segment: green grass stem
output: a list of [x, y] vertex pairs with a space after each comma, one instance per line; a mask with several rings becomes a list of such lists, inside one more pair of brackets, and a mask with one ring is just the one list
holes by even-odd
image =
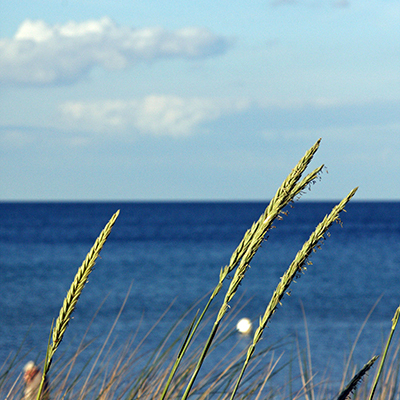
[[305, 271], [304, 265], [311, 253], [323, 238], [332, 223], [339, 219], [339, 215], [344, 209], [346, 205], [356, 192], [358, 188], [355, 188], [337, 205], [333, 208], [330, 214], [325, 216], [323, 220], [316, 228], [309, 238], [304, 244], [301, 250], [296, 254], [295, 258], [285, 273], [282, 277], [275, 290], [263, 316], [260, 318], [259, 325], [254, 334], [253, 341], [249, 347], [246, 358], [244, 362], [243, 367], [231, 396], [231, 400], [234, 398], [248, 364], [255, 350], [257, 344], [261, 339], [263, 333], [270, 319], [275, 312], [283, 297], [296, 275]]
[[119, 214], [119, 209], [111, 218], [96, 240], [93, 246], [87, 255], [81, 266], [78, 270], [67, 294], [65, 298], [54, 327], [52, 327], [52, 340], [50, 344], [50, 339], [47, 347], [41, 382], [37, 396], [37, 400], [40, 400], [45, 380], [50, 369], [53, 357], [62, 340], [74, 310], [85, 285], [103, 246], [106, 241]]
[[[225, 278], [237, 267], [224, 299], [223, 303], [202, 352], [182, 399], [186, 400], [189, 395], [190, 391], [212, 343], [221, 321], [228, 309], [230, 303], [243, 279], [253, 257], [261, 245], [267, 232], [271, 227], [276, 218], [280, 215], [283, 209], [312, 182], [314, 181], [322, 169], [323, 165], [313, 171], [300, 181], [303, 174], [319, 147], [321, 139], [319, 139], [306, 153], [284, 181], [257, 222], [253, 223], [252, 227], [245, 233], [244, 237], [237, 248], [233, 253], [228, 265], [221, 269], [219, 281], [196, 325], [193, 331], [195, 331], [211, 302], [221, 289]], [[187, 346], [190, 342], [190, 337], [187, 344]]]
[[378, 382], [382, 372], [384, 363], [386, 359], [389, 347], [391, 343], [393, 335], [397, 325], [399, 319], [400, 313], [400, 305], [396, 310], [394, 316], [392, 320], [392, 324], [391, 328], [385, 347], [384, 352], [381, 358], [379, 367], [372, 386], [369, 397], [369, 400], [372, 400], [374, 396]]

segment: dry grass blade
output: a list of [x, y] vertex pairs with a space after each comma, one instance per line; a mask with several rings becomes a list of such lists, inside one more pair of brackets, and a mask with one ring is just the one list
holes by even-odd
[[342, 392], [341, 392], [337, 398], [337, 400], [346, 400], [349, 396], [356, 388], [358, 384], [373, 365], [374, 363], [378, 358], [378, 356], [374, 356], [364, 366], [352, 379]]
[[346, 381], [347, 383], [347, 375], [353, 356], [355, 350], [360, 337], [368, 321], [374, 310], [380, 301], [382, 299], [383, 295], [381, 295], [370, 310], [368, 314], [364, 320], [357, 334], [356, 338], [353, 343], [348, 357], [344, 368], [343, 375], [340, 387], [341, 391], [344, 387]]
[[336, 206], [332, 210], [330, 214], [325, 216], [323, 220], [316, 228], [309, 238], [304, 244], [302, 248], [298, 253], [286, 272], [282, 277], [275, 290], [263, 316], [260, 320], [259, 326], [255, 332], [252, 344], [249, 346], [245, 362], [231, 397], [232, 400], [235, 395], [246, 368], [255, 350], [256, 345], [261, 339], [263, 333], [269, 321], [290, 285], [296, 276], [298, 274], [304, 271], [304, 265], [313, 250], [323, 238], [326, 232], [332, 224], [334, 222], [339, 219], [339, 214], [343, 211], [345, 206], [358, 190], [355, 188]]
[[52, 342], [48, 344], [43, 371], [41, 384], [37, 396], [37, 400], [39, 400], [42, 392], [44, 383], [50, 367], [55, 352], [61, 342], [76, 305], [92, 270], [103, 246], [106, 241], [119, 214], [119, 209], [111, 218], [96, 240], [93, 246], [87, 255], [81, 266], [78, 270], [67, 294], [65, 298], [52, 332]]

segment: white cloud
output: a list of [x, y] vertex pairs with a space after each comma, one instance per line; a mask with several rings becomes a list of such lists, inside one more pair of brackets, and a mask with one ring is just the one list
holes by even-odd
[[223, 115], [247, 109], [250, 105], [249, 101], [243, 100], [200, 98], [184, 98], [175, 96], [159, 95], [153, 95], [142, 98], [127, 101], [117, 100], [110, 100], [90, 102], [67, 102], [61, 105], [60, 110], [65, 124], [69, 124], [71, 128], [100, 132], [124, 133], [132, 130], [155, 135], [184, 136], [192, 134], [200, 124], [218, 119]]
[[52, 84], [60, 82], [73, 82], [79, 80], [95, 66], [100, 66], [108, 70], [128, 68], [138, 62], [167, 58], [189, 58], [206, 57], [223, 53], [229, 46], [228, 40], [211, 32], [204, 28], [188, 27], [173, 31], [158, 27], [137, 29], [119, 26], [107, 17], [97, 20], [91, 20], [79, 23], [75, 22], [51, 26], [40, 20], [36, 21], [26, 20], [20, 26], [14, 37], [0, 39], [0, 82], [39, 84]]

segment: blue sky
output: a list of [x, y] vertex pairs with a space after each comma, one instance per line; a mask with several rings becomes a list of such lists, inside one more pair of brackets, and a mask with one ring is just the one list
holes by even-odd
[[271, 198], [283, 180], [307, 149], [321, 136], [321, 147], [311, 167], [326, 164], [327, 172], [305, 200], [341, 199], [355, 186], [360, 186], [357, 200], [400, 200], [400, 1], [310, 0], [218, 1], [93, 1], [85, 0], [17, 1], [0, 4], [0, 200], [258, 200]]

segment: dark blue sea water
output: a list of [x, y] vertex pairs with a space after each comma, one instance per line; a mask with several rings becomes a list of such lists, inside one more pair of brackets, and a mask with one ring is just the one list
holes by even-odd
[[[96, 338], [95, 343], [103, 343], [130, 288], [128, 299], [114, 331], [116, 341], [122, 343], [134, 333], [137, 344], [169, 306], [169, 311], [141, 346], [145, 350], [154, 349], [178, 318], [217, 285], [220, 268], [228, 263], [230, 256], [253, 221], [257, 220], [267, 204], [257, 202], [179, 203], [150, 203], [0, 203], [0, 365], [22, 345], [22, 353], [29, 351], [27, 358], [43, 358], [52, 320], [56, 318], [64, 297], [78, 269], [101, 230], [115, 211], [120, 208], [121, 213], [84, 290], [59, 352], [73, 353], [97, 311], [85, 340]], [[345, 359], [365, 319], [375, 303], [379, 300], [359, 338], [353, 362], [361, 366], [374, 354], [379, 353], [390, 328], [393, 315], [400, 302], [400, 202], [351, 202], [342, 215], [343, 226], [336, 224], [330, 228], [330, 236], [312, 257], [306, 273], [291, 286], [291, 296], [286, 296], [270, 323], [260, 347], [279, 341], [287, 343], [276, 354], [293, 352], [296, 334], [301, 346], [305, 347], [304, 309], [309, 332], [313, 366], [321, 375], [328, 364], [333, 375], [341, 373]], [[299, 201], [282, 220], [277, 222], [254, 259], [226, 318], [232, 328], [240, 317], [247, 317], [256, 322], [263, 313], [280, 278], [317, 224], [335, 204], [327, 202], [317, 203]], [[235, 344], [242, 349], [251, 339], [235, 334], [211, 358], [219, 357]], [[229, 281], [211, 307], [214, 312], [218, 309]], [[235, 306], [235, 301], [240, 298], [242, 302]]]

